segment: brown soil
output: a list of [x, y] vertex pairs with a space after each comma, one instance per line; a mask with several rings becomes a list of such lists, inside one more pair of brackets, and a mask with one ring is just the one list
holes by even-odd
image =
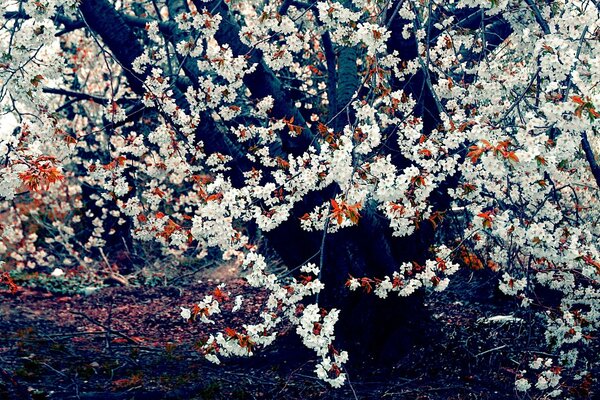
[[482, 308], [473, 296], [470, 301], [460, 294], [465, 288], [459, 286], [441, 296], [427, 298], [433, 322], [423, 345], [417, 347], [396, 365], [376, 369], [349, 367], [350, 383], [335, 391], [318, 381], [313, 372], [317, 357], [302, 346], [293, 331], [282, 335], [276, 345], [248, 359], [232, 359], [219, 366], [206, 362], [193, 346], [201, 337], [226, 326], [238, 327], [247, 319], [257, 315], [266, 295], [256, 290], [249, 295], [243, 280], [229, 281], [226, 289], [232, 297], [245, 291], [244, 309], [234, 315], [224, 306], [224, 316], [214, 325], [187, 323], [179, 316], [180, 306], [192, 305], [215, 289], [216, 284], [197, 284], [181, 287], [115, 287], [103, 289], [89, 296], [59, 296], [38, 291], [21, 290], [16, 295], [4, 290], [0, 296], [0, 399], [327, 399], [516, 399], [513, 382], [524, 352], [541, 339], [524, 324], [487, 325], [476, 322], [481, 317], [506, 313], [506, 304], [499, 308]]

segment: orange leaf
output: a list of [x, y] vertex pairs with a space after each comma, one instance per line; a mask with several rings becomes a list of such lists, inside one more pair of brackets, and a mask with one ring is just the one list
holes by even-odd
[[225, 293], [219, 288], [217, 287], [213, 292], [213, 294], [216, 300], [220, 302], [228, 300], [229, 296]]
[[426, 157], [430, 157], [432, 156], [432, 152], [428, 149], [422, 149], [417, 152], [420, 154], [421, 154]]
[[229, 327], [226, 327], [225, 329], [225, 333], [228, 337], [233, 338], [237, 336], [237, 332], [233, 329]]
[[477, 162], [480, 157], [486, 150], [475, 145], [469, 147], [470, 152], [467, 155], [468, 158], [470, 158], [472, 163], [474, 164]]
[[221, 193], [218, 193], [210, 195], [206, 198], [207, 203], [209, 201], [217, 201], [222, 199], [223, 198], [223, 194]]
[[466, 252], [462, 255], [462, 259], [466, 266], [473, 270], [479, 270], [483, 269], [483, 264], [482, 262], [476, 254], [468, 252]]
[[302, 220], [310, 220], [310, 215], [307, 213], [306, 213], [301, 217], [298, 219]]
[[519, 160], [515, 153], [511, 151], [507, 153], [506, 158], [515, 162], [519, 162]]
[[484, 228], [491, 228], [492, 226], [492, 213], [491, 211], [487, 211], [485, 212], [479, 213], [477, 216], [483, 219], [483, 220], [482, 224]]

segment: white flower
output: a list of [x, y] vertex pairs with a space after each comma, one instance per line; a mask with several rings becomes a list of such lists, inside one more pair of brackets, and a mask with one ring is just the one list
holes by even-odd
[[530, 389], [531, 388], [531, 384], [529, 382], [526, 378], [522, 378], [515, 381], [515, 386], [518, 392], [519, 391], [526, 391]]
[[207, 360], [215, 364], [219, 364], [221, 363], [218, 357], [213, 354], [206, 354], [205, 357]]
[[536, 386], [536, 388], [540, 390], [544, 390], [548, 388], [548, 383], [547, 379], [543, 376], [540, 376], [535, 386]]
[[445, 279], [440, 280], [438, 284], [435, 288], [434, 290], [440, 292], [446, 289], [449, 283], [449, 279], [447, 278], [443, 278]]
[[318, 275], [320, 270], [320, 269], [316, 264], [312, 263], [310, 263], [303, 265], [300, 270], [302, 271], [300, 272], [315, 274], [313, 275]]
[[543, 359], [538, 357], [538, 358], [530, 363], [530, 367], [534, 369], [540, 369], [542, 365]]
[[60, 277], [64, 275], [65, 274], [63, 270], [60, 268], [56, 268], [52, 271], [51, 276], [56, 277]]
[[235, 297], [235, 303], [233, 309], [232, 307], [232, 312], [235, 312], [241, 309], [243, 299], [241, 295], [239, 295]]
[[350, 278], [348, 281], [348, 286], [349, 290], [353, 291], [359, 288], [361, 285], [359, 280], [354, 278]]
[[266, 96], [266, 97], [262, 99], [258, 102], [256, 106], [257, 108], [257, 115], [265, 117], [267, 116], [269, 111], [273, 108], [274, 102], [274, 100], [272, 96]]
[[191, 317], [191, 311], [189, 308], [181, 307], [180, 306], [181, 310], [181, 314], [180, 312], [181, 317], [185, 319], [185, 320], [189, 320]]

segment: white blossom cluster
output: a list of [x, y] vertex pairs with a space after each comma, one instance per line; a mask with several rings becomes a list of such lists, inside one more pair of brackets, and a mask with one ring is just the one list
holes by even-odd
[[[392, 276], [386, 276], [381, 279], [371, 279], [367, 277], [357, 278], [353, 277], [349, 278], [346, 284], [350, 290], [356, 290], [360, 288], [367, 292], [373, 291], [376, 296], [384, 299], [388, 297], [389, 293], [394, 292], [403, 297], [411, 295], [420, 288], [429, 288], [439, 292], [445, 290], [449, 283], [449, 277], [458, 271], [459, 265], [441, 258], [434, 260], [427, 260], [423, 266], [413, 263], [403, 263], [400, 267], [399, 271], [394, 272]], [[444, 248], [439, 249], [440, 254], [449, 254], [449, 250]]]
[[[203, 344], [201, 351], [208, 360], [215, 363], [220, 363], [220, 357], [241, 356], [251, 356], [256, 348], [268, 346], [276, 339], [278, 327], [285, 319], [296, 326], [296, 333], [300, 336], [307, 347], [315, 351], [322, 360], [316, 367], [316, 373], [322, 379], [328, 382], [334, 387], [339, 387], [344, 383], [346, 376], [342, 369], [348, 358], [347, 352], [335, 350], [333, 343], [335, 338], [334, 326], [338, 318], [339, 310], [334, 309], [327, 311], [321, 308], [315, 303], [304, 306], [303, 300], [320, 292], [324, 286], [318, 279], [320, 268], [312, 263], [304, 264], [300, 271], [306, 274], [303, 278], [280, 282], [275, 275], [267, 273], [267, 265], [263, 256], [254, 252], [249, 252], [243, 260], [243, 268], [247, 270], [246, 278], [249, 284], [254, 287], [267, 289], [270, 293], [260, 317], [262, 322], [255, 324], [243, 324], [243, 331], [236, 331], [230, 328], [209, 337]], [[181, 306], [181, 315], [186, 321], [198, 314], [200, 322], [213, 323], [207, 317], [220, 312], [218, 300], [209, 294], [194, 310]], [[231, 310], [240, 309], [243, 300], [238, 296]]]

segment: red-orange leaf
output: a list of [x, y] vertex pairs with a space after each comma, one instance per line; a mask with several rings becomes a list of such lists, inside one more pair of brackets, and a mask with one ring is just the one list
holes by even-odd
[[472, 163], [475, 164], [481, 156], [486, 150], [475, 145], [469, 147], [469, 152], [467, 155], [468, 158], [470, 158]]
[[52, 184], [64, 180], [64, 176], [58, 170], [54, 163], [54, 157], [42, 156], [30, 164], [29, 167], [25, 172], [19, 173], [19, 177], [24, 184], [29, 190], [34, 191], [47, 190]]
[[491, 228], [492, 226], [492, 211], [488, 211], [480, 213], [477, 216], [483, 219], [483, 220], [482, 224], [484, 228]]
[[571, 100], [577, 104], [582, 105], [584, 105], [585, 102], [582, 97], [578, 96], [571, 96]]

